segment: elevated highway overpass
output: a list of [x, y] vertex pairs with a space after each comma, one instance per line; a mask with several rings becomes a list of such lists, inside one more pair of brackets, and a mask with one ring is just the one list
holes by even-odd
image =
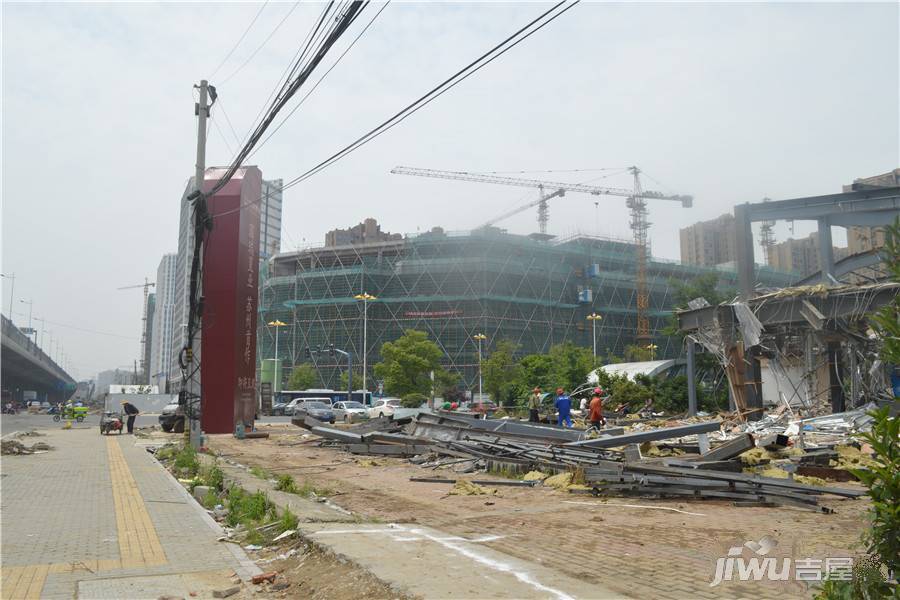
[[38, 400], [54, 403], [64, 401], [72, 395], [75, 389], [75, 380], [48, 356], [7, 318], [2, 316], [2, 346], [0, 346], [0, 382], [4, 404], [9, 398], [23, 403], [26, 390], [36, 391]]

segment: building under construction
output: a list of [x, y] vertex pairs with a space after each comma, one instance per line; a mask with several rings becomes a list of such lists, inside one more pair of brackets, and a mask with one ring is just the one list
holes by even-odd
[[[346, 370], [346, 359], [326, 353], [307, 355], [306, 349], [333, 345], [352, 354], [354, 365], [362, 365], [364, 330], [363, 303], [354, 297], [365, 292], [378, 299], [368, 302], [366, 343], [370, 390], [373, 386], [372, 365], [380, 360], [381, 344], [397, 339], [405, 329], [423, 330], [444, 350], [443, 367], [462, 375], [464, 386], [477, 387], [477, 333], [487, 336], [483, 348], [485, 355], [502, 339], [516, 343], [519, 355], [547, 352], [552, 345], [567, 342], [592, 348], [592, 323], [586, 317], [592, 313], [603, 315], [596, 327], [598, 356], [621, 355], [627, 346], [636, 342], [637, 326], [636, 246], [631, 242], [581, 235], [562, 240], [543, 234], [514, 235], [493, 227], [462, 233], [445, 232], [438, 227], [426, 233], [359, 244], [331, 245], [278, 255], [272, 261], [269, 278], [263, 282], [260, 301], [259, 359], [275, 357], [275, 328], [265, 324], [277, 320], [287, 325], [279, 328], [278, 357], [288, 366], [304, 362], [315, 363], [324, 387], [338, 387], [339, 374]], [[657, 358], [678, 356], [683, 350], [676, 340], [662, 333], [669, 324], [673, 302], [673, 280], [685, 281], [711, 271], [719, 272], [722, 288], [736, 288], [735, 272], [721, 267], [714, 269], [687, 265], [650, 258], [647, 268], [649, 330]], [[790, 276], [763, 269], [758, 278], [763, 285], [784, 286], [791, 282]]]

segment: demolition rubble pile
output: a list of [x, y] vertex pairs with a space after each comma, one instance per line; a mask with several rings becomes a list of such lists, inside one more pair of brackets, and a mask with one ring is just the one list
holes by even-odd
[[51, 446], [43, 442], [37, 442], [29, 447], [15, 439], [11, 440], [3, 440], [1, 445], [0, 452], [4, 455], [27, 455], [45, 452], [53, 449]]
[[[737, 506], [765, 506], [786, 505], [831, 512], [817, 503], [822, 494], [852, 499], [865, 494], [861, 489], [843, 489], [826, 485], [823, 476], [835, 479], [832, 467], [843, 459], [839, 446], [824, 446], [808, 451], [788, 447], [791, 442], [783, 432], [756, 436], [751, 433], [726, 434], [721, 431], [722, 421], [703, 421], [668, 427], [626, 431], [622, 427], [605, 429], [600, 436], [586, 438], [584, 431], [504, 419], [476, 419], [456, 414], [450, 416], [422, 412], [417, 417], [397, 420], [379, 418], [349, 429], [335, 429], [308, 417], [303, 422], [295, 421], [323, 439], [323, 445], [340, 447], [354, 454], [405, 457], [422, 466], [469, 465], [462, 473], [482, 469], [491, 472], [533, 472], [574, 474], [579, 484], [567, 489], [584, 493], [731, 500]], [[413, 480], [453, 483], [450, 479], [417, 478]], [[838, 415], [832, 415], [829, 425], [847, 420]], [[710, 449], [710, 435], [723, 442]], [[538, 481], [515, 481], [515, 485], [534, 485]], [[484, 484], [503, 485], [503, 481], [476, 481]], [[849, 471], [840, 471], [849, 480]]]

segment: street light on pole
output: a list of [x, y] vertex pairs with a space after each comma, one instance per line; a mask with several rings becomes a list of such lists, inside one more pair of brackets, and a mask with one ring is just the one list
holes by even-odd
[[646, 347], [650, 352], [650, 360], [655, 360], [655, 351], [657, 350], [658, 346], [652, 343], [651, 343], [646, 346]]
[[595, 312], [586, 317], [587, 320], [591, 321], [592, 325], [592, 332], [593, 354], [594, 360], [596, 363], [597, 353], [596, 326], [598, 320], [602, 320], [602, 316]]
[[355, 295], [354, 298], [363, 302], [363, 314], [364, 322], [362, 356], [363, 365], [362, 370], [362, 390], [367, 391], [367, 386], [367, 305], [369, 301], [373, 301], [378, 298], [365, 292], [361, 294]]
[[486, 335], [480, 333], [474, 335], [473, 338], [477, 341], [478, 347], [478, 356], [479, 378], [479, 401], [481, 401], [483, 397], [483, 390], [482, 367], [482, 341], [487, 339]]
[[279, 328], [287, 325], [287, 324], [278, 320], [273, 320], [275, 321], [268, 322], [268, 326], [275, 327], [276, 329], [275, 342], [274, 357], [277, 362], [278, 359], [278, 346], [279, 332]]
[[29, 305], [29, 314], [28, 329], [31, 330], [32, 328], [32, 323], [33, 303], [33, 299], [28, 300], [30, 301], [26, 301], [23, 299], [20, 300], [21, 303]]
[[1, 277], [12, 280], [11, 281], [9, 311], [9, 318], [12, 323], [13, 319], [12, 310], [14, 294], [15, 273], [10, 274], [0, 274], [0, 278]]

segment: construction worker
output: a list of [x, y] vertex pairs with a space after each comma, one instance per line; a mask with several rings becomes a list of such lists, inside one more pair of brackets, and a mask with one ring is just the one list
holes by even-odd
[[123, 410], [127, 416], [127, 431], [129, 434], [133, 434], [134, 423], [136, 418], [140, 411], [134, 405], [129, 402], [122, 400], [121, 402]]
[[595, 389], [590, 403], [589, 416], [592, 427], [598, 429], [606, 424], [602, 411], [603, 399], [602, 401], [603, 392], [602, 388], [598, 387]]
[[540, 388], [536, 386], [528, 400], [529, 416], [529, 422], [539, 422], [539, 411], [541, 404], [542, 396]]
[[558, 412], [557, 421], [558, 426], [562, 426], [565, 421], [567, 427], [572, 428], [571, 409], [571, 401], [570, 396], [566, 395], [563, 388], [558, 388], [556, 392], [557, 396], [555, 403]]

